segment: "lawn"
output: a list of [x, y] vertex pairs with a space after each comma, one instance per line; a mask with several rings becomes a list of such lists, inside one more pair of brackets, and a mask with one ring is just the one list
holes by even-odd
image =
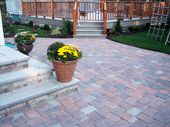
[[161, 42], [159, 41], [160, 39], [158, 38], [156, 42], [154, 38], [152, 39], [149, 38], [151, 37], [146, 38], [148, 33], [148, 31], [142, 32], [136, 34], [124, 36], [119, 36], [116, 38], [112, 38], [113, 41], [114, 39], [114, 41], [129, 45], [138, 47], [151, 50], [160, 52], [170, 54], [170, 44], [164, 45], [168, 34], [170, 29], [166, 29], [164, 33], [164, 35]]
[[[37, 30], [36, 28], [34, 33], [33, 30], [33, 29], [27, 26], [23, 25], [12, 25], [13, 28], [16, 29], [15, 31], [16, 33], [24, 31], [30, 31], [31, 34], [33, 34], [37, 33], [38, 35], [35, 37], [49, 37], [47, 35], [47, 31], [43, 30]], [[24, 30], [18, 30], [19, 29], [26, 29]]]

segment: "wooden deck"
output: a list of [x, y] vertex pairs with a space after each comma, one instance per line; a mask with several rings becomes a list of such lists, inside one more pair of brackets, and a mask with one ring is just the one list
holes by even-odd
[[[55, 0], [47, 1], [39, 1], [35, 0], [34, 2], [22, 1], [22, 7], [23, 15], [30, 15], [28, 16], [35, 15], [36, 17], [40, 16], [47, 17], [52, 17], [52, 19], [57, 18], [66, 18], [73, 19], [73, 33], [75, 34], [76, 25], [78, 20], [99, 21], [103, 21], [104, 23], [104, 34], [106, 34], [106, 20], [114, 20], [118, 18], [119, 17], [122, 19], [128, 19], [132, 20], [132, 18], [137, 18], [150, 17], [151, 19], [153, 12], [156, 13], [167, 15], [168, 12], [169, 2], [158, 2], [157, 1], [155, 5], [153, 1], [149, 2], [142, 2], [126, 1], [122, 2], [118, 1], [107, 1], [105, 0], [101, 2], [96, 2], [76, 1], [78, 0], [72, 1], [53, 1]], [[158, 6], [159, 5], [163, 7], [163, 8], [158, 9], [158, 8], [153, 10], [153, 6]]]

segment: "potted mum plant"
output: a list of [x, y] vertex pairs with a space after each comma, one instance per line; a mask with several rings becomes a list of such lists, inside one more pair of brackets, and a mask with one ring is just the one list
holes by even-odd
[[47, 57], [51, 62], [52, 60], [53, 65], [57, 78], [59, 82], [69, 82], [71, 81], [74, 74], [75, 69], [76, 65], [76, 64], [81, 57], [82, 59], [82, 52], [77, 46], [69, 44], [65, 44], [61, 42], [55, 42], [48, 47], [47, 52]]
[[31, 35], [33, 34], [22, 33], [18, 33], [17, 36], [16, 34], [14, 38], [15, 42], [16, 44], [17, 42], [17, 49], [22, 53], [28, 55], [29, 53], [33, 48], [33, 42], [35, 42], [35, 36]]

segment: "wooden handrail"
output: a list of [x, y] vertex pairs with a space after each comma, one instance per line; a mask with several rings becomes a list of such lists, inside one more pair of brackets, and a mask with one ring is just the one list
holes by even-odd
[[103, 27], [104, 31], [104, 35], [106, 35], [107, 23], [106, 24], [107, 17], [107, 13], [106, 0], [104, 0], [104, 6], [103, 4], [104, 8], [103, 18], [104, 16], [103, 21], [104, 29]]
[[[42, 16], [47, 17], [51, 16], [53, 19], [56, 18], [63, 18], [63, 13], [70, 18], [72, 18], [77, 24], [77, 20], [91, 20], [96, 21], [94, 20], [103, 21], [104, 21], [105, 24], [104, 18], [106, 18], [106, 20], [110, 20], [117, 19], [116, 15], [120, 15], [124, 18], [131, 18], [129, 19], [136, 18], [151, 17], [152, 15], [152, 10], [153, 2], [144, 2], [138, 1], [140, 2], [128, 1], [119, 1], [121, 2], [115, 1], [107, 1], [97, 2], [77, 1], [78, 0], [72, 1], [53, 1], [55, 0], [47, 1], [39, 1], [35, 0], [31, 2], [32, 1], [25, 1], [21, 0], [22, 4], [22, 11], [23, 15], [29, 15]], [[46, 7], [49, 5], [50, 9]], [[55, 14], [56, 11], [60, 11], [59, 12]], [[168, 1], [167, 3], [166, 1], [166, 7], [167, 5]], [[75, 12], [72, 11], [76, 10], [75, 11]], [[163, 12], [166, 13], [166, 12], [167, 11]], [[51, 7], [50, 5], [51, 2]], [[80, 10], [81, 12], [78, 11]], [[98, 13], [101, 12], [103, 13]]]

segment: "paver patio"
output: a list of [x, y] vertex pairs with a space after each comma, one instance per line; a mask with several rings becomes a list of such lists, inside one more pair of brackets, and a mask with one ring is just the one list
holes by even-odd
[[[37, 38], [30, 56], [38, 60], [43, 60], [42, 55], [45, 55], [47, 47], [52, 43], [56, 41], [78, 45], [85, 55], [78, 63], [76, 68], [75, 77], [81, 80], [79, 84], [79, 87], [77, 92], [56, 99], [34, 109], [22, 112], [0, 120], [0, 127], [10, 127], [14, 126], [21, 127], [27, 127], [31, 126], [42, 127], [112, 127], [170, 127], [170, 55], [147, 50], [121, 44], [105, 39], [61, 39]], [[44, 62], [52, 66], [52, 64], [46, 60]], [[12, 41], [12, 38], [7, 38], [4, 40]]]

